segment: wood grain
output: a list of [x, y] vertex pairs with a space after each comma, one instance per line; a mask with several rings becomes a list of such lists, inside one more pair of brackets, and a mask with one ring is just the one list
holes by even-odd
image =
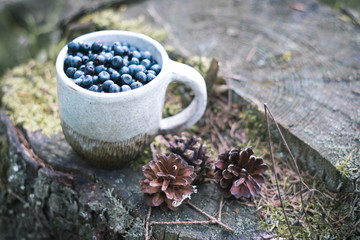
[[[227, 75], [231, 74], [236, 77], [226, 79], [233, 91], [248, 102], [255, 105], [262, 111], [264, 103], [268, 103], [279, 123], [288, 133], [291, 148], [296, 152], [298, 160], [307, 166], [305, 170], [317, 169], [317, 175], [326, 181], [329, 187], [336, 188], [343, 179], [335, 168], [336, 164], [341, 163], [352, 151], [352, 159], [346, 168], [353, 169], [347, 177], [348, 181], [360, 176], [359, 166], [360, 152], [360, 96], [358, 92], [360, 88], [360, 31], [358, 26], [340, 19], [341, 15], [328, 7], [311, 0], [303, 1], [301, 11], [295, 10], [290, 1], [281, 0], [275, 1], [222, 1], [210, 0], [184, 1], [175, 3], [163, 0], [158, 0], [129, 8], [126, 13], [130, 15], [142, 13], [147, 15], [154, 25], [170, 26], [168, 43], [176, 46], [184, 55], [193, 54], [218, 58], [220, 63], [220, 71]], [[304, 155], [302, 148], [309, 152]]]

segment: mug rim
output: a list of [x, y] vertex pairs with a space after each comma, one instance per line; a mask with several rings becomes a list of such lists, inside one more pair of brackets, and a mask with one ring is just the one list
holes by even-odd
[[165, 49], [159, 42], [148, 36], [144, 34], [129, 31], [117, 30], [102, 30], [84, 34], [72, 40], [73, 41], [82, 42], [87, 41], [88, 38], [96, 37], [98, 36], [102, 38], [108, 36], [112, 36], [116, 35], [121, 36], [128, 36], [138, 38], [148, 42], [154, 46], [159, 51], [162, 61], [162, 68], [160, 72], [153, 81], [150, 82], [139, 88], [124, 92], [112, 93], [101, 93], [90, 91], [76, 84], [65, 74], [64, 67], [64, 60], [68, 54], [67, 52], [68, 48], [67, 44], [62, 48], [57, 57], [56, 62], [56, 70], [58, 77], [57, 76], [58, 81], [63, 81], [66, 85], [82, 94], [84, 94], [93, 97], [108, 98], [112, 98], [122, 96], [128, 96], [134, 94], [140, 94], [145, 91], [153, 85], [161, 80], [162, 76], [165, 75], [164, 67], [169, 59]]

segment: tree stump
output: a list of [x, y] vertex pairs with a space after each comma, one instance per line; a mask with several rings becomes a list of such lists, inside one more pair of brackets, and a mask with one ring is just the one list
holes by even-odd
[[283, 0], [273, 2], [253, 1], [233, 1], [199, 0], [173, 3], [165, 0], [157, 0], [129, 7], [126, 12], [127, 16], [144, 14], [154, 26], [162, 26], [168, 31], [169, 39], [184, 56], [198, 55], [218, 58], [221, 65], [220, 72], [239, 99], [252, 105], [263, 113], [264, 103], [268, 104], [285, 133], [291, 148], [302, 167], [323, 180], [329, 188], [345, 191], [352, 191], [352, 182], [360, 176], [360, 141], [360, 91], [360, 64], [359, 25], [348, 16], [338, 13], [317, 1], [308, 0], [297, 3]]
[[[31, 132], [13, 126], [6, 113], [2, 110], [0, 126], [1, 178], [0, 192], [1, 204], [0, 232], [5, 239], [143, 239], [145, 232], [145, 221], [148, 209], [140, 192], [138, 183], [143, 176], [141, 170], [134, 171], [129, 168], [111, 171], [104, 170], [92, 167], [82, 160], [72, 149], [65, 140], [63, 135], [59, 134], [48, 137], [44, 135], [39, 131]], [[241, 205], [237, 200], [225, 202], [223, 222], [236, 230], [235, 234], [216, 225], [155, 225], [151, 227], [152, 235], [157, 239], [252, 239], [267, 235], [265, 231], [257, 230], [256, 216], [252, 214], [252, 209]], [[198, 193], [194, 195], [192, 202], [210, 214], [215, 215], [219, 209], [220, 193], [214, 184], [205, 184], [198, 186]], [[160, 209], [154, 209], [151, 217], [152, 221], [165, 221], [208, 220], [203, 216], [184, 204], [175, 212], [164, 212]]]

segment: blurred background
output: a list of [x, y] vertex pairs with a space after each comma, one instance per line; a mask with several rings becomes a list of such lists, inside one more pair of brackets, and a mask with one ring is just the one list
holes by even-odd
[[[3, 75], [6, 69], [19, 64], [30, 58], [35, 58], [40, 61], [46, 60], [49, 56], [53, 57], [56, 46], [66, 34], [66, 29], [67, 23], [71, 22], [85, 14], [103, 8], [117, 8], [122, 3], [128, 1], [111, 1], [89, 0], [72, 1], [68, 0], [0, 0], [0, 27], [1, 31], [0, 38], [0, 75]], [[320, 0], [323, 2], [353, 20], [358, 21], [360, 12], [360, 0]], [[275, 5], [277, 1], [273, 1]]]

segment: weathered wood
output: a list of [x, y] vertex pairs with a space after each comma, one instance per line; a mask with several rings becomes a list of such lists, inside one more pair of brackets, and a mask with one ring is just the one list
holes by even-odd
[[336, 169], [336, 165], [345, 167], [346, 176], [343, 187], [352, 180], [360, 176], [360, 128], [360, 46], [359, 42], [360, 32], [358, 26], [340, 19], [340, 14], [315, 1], [307, 0], [296, 6], [285, 0], [273, 1], [227, 1], [205, 0], [174, 2], [163, 0], [157, 0], [129, 7], [125, 13], [129, 16], [136, 14], [145, 14], [155, 26], [164, 26], [168, 31], [169, 39], [168, 43], [173, 45], [186, 56], [194, 54], [209, 57], [217, 57], [221, 65], [220, 69], [232, 90], [249, 103], [254, 104], [262, 111], [264, 103], [268, 103], [278, 121], [285, 130], [297, 159], [310, 171], [316, 172], [318, 177], [324, 179], [328, 186], [335, 189], [344, 180]]

